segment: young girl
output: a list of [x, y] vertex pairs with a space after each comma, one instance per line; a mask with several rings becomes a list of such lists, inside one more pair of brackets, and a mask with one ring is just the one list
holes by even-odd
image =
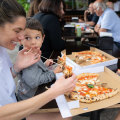
[[[54, 63], [53, 62], [51, 59], [47, 59], [45, 63], [41, 62], [43, 61], [41, 60], [29, 67], [25, 69], [23, 69], [20, 75], [20, 80], [18, 82], [18, 89], [17, 94], [18, 100], [24, 100], [30, 98], [34, 96], [37, 90], [39, 85], [51, 82], [56, 79], [56, 75], [55, 74], [62, 71], [62, 70], [59, 65], [53, 70], [55, 71], [48, 70], [48, 68], [47, 67]], [[27, 49], [36, 48], [36, 50], [41, 48], [43, 41], [45, 36], [41, 25], [38, 21], [32, 18], [28, 18], [27, 20], [25, 32], [25, 39], [22, 41], [23, 47]], [[33, 51], [34, 53], [37, 51]]]

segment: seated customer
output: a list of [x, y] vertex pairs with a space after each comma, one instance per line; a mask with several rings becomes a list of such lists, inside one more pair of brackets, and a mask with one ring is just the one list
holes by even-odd
[[106, 3], [107, 7], [113, 9], [114, 11], [114, 3], [110, 0], [107, 2]]
[[95, 2], [94, 5], [94, 9], [97, 15], [101, 17], [99, 18], [98, 22], [95, 27], [95, 31], [99, 33], [102, 32], [111, 32], [114, 39], [114, 43], [118, 46], [119, 49], [120, 47], [120, 19], [118, 15], [111, 9], [106, 7], [106, 4], [102, 2]]
[[31, 1], [29, 10], [27, 14], [27, 17], [31, 17], [35, 15], [35, 14], [39, 12], [39, 11], [38, 7], [41, 1], [42, 0], [34, 0], [32, 1]]
[[120, 0], [108, 0], [108, 2], [106, 2], [107, 7], [111, 8], [115, 11], [118, 12], [116, 11], [120, 11]]
[[115, 12], [120, 11], [120, 0], [113, 0], [117, 2], [114, 2], [114, 11], [117, 11]]
[[85, 10], [84, 15], [84, 21], [80, 19], [79, 22], [86, 22], [86, 24], [89, 24], [91, 26], [97, 25], [96, 24], [99, 18], [96, 14], [95, 12], [94, 14], [93, 4], [92, 2], [89, 6], [88, 10]]
[[65, 41], [60, 37], [62, 37], [62, 33], [60, 23], [59, 19], [60, 20], [64, 13], [64, 8], [63, 10], [64, 4], [63, 0], [42, 0], [39, 6], [39, 11], [41, 11], [32, 17], [36, 19], [42, 24], [45, 34], [45, 38], [43, 44], [41, 48], [42, 52], [42, 55], [47, 58], [54, 58], [56, 59], [59, 54], [59, 56], [61, 55], [61, 51], [65, 49]]

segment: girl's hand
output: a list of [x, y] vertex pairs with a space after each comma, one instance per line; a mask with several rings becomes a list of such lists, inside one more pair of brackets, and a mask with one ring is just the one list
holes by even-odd
[[16, 72], [20, 72], [21, 70], [30, 66], [34, 64], [40, 60], [41, 52], [39, 48], [36, 50], [36, 53], [32, 52], [34, 51], [34, 48], [33, 48], [29, 50], [28, 49], [24, 49], [20, 51], [19, 52], [16, 58], [16, 61], [14, 65], [14, 68]]
[[47, 59], [44, 63], [47, 67], [52, 65], [53, 64], [53, 60], [51, 59]]

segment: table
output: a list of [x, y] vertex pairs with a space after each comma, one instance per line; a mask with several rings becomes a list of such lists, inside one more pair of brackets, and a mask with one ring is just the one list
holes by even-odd
[[62, 36], [65, 41], [69, 39], [75, 39], [88, 38], [98, 38], [98, 35], [95, 33], [82, 31], [81, 34], [81, 36], [74, 35], [68, 34], [70, 35], [63, 34], [63, 36]]

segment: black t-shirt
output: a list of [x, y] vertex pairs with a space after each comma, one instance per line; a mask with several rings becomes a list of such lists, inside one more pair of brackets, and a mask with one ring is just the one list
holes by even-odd
[[39, 20], [43, 27], [45, 35], [45, 39], [44, 39], [41, 49], [42, 51], [42, 55], [47, 58], [49, 58], [53, 52], [54, 53], [60, 55], [60, 53], [64, 48], [65, 50], [65, 41], [61, 39], [61, 35], [62, 37], [61, 32], [62, 32], [61, 30], [59, 18], [54, 14], [50, 13], [46, 13], [40, 12], [33, 16], [33, 18], [34, 18], [38, 20]]
[[92, 14], [89, 14], [87, 17], [88, 21], [92, 21], [96, 23], [95, 24], [98, 22], [99, 16], [96, 15], [96, 13]]

